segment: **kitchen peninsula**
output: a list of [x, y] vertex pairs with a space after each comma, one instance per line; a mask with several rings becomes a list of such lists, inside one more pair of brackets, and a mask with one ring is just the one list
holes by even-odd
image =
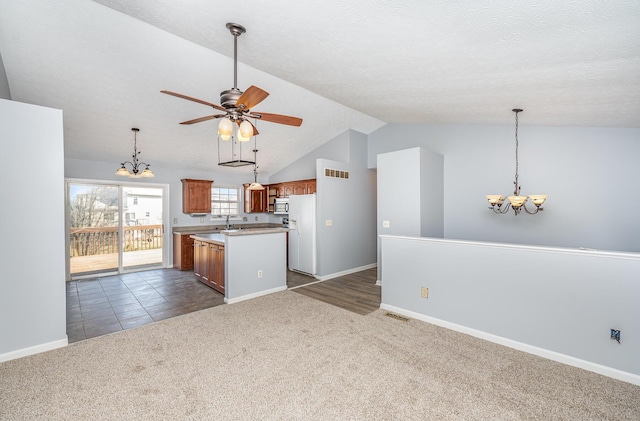
[[198, 233], [189, 235], [194, 241], [194, 274], [200, 281], [217, 290], [225, 295], [224, 301], [229, 304], [284, 290], [286, 289], [286, 236], [287, 228], [254, 228], [222, 230], [216, 233]]

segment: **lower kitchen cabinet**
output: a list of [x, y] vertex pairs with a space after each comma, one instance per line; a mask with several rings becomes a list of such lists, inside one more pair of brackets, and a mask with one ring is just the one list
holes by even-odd
[[224, 246], [212, 243], [196, 240], [194, 243], [194, 273], [198, 280], [218, 291], [224, 294], [225, 288], [224, 265]]
[[190, 235], [173, 234], [173, 266], [179, 270], [189, 270], [193, 268], [194, 262], [194, 239], [190, 237]]

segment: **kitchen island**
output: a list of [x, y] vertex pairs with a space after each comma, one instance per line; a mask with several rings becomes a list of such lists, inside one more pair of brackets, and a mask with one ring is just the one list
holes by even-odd
[[233, 303], [284, 290], [286, 289], [286, 236], [287, 228], [248, 228], [250, 229], [222, 230], [218, 233], [193, 234], [189, 236], [194, 240], [194, 274], [200, 281], [224, 294], [226, 303]]

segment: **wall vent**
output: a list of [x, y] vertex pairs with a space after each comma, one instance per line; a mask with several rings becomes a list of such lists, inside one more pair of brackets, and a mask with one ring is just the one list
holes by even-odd
[[334, 169], [325, 168], [325, 177], [337, 178], [342, 179], [349, 179], [349, 171], [338, 170]]

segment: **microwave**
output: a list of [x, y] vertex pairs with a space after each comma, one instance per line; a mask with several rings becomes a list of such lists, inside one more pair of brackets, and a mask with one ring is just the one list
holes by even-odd
[[274, 204], [274, 214], [288, 214], [289, 210], [289, 199], [287, 198], [276, 198]]

